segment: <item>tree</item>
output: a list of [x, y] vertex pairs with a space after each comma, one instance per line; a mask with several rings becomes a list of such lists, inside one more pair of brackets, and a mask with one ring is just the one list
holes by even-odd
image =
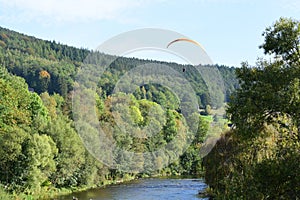
[[227, 199], [242, 199], [246, 198], [257, 199], [297, 199], [300, 194], [300, 184], [299, 186], [300, 175], [294, 172], [300, 170], [300, 166], [297, 160], [300, 158], [299, 150], [300, 146], [299, 137], [300, 139], [300, 90], [299, 86], [300, 64], [299, 48], [300, 30], [300, 22], [295, 20], [290, 19], [280, 18], [272, 27], [268, 27], [264, 33], [265, 41], [261, 46], [265, 51], [266, 54], [274, 54], [275, 58], [273, 61], [259, 61], [255, 67], [251, 67], [247, 63], [243, 63], [242, 68], [235, 70], [240, 83], [240, 87], [232, 97], [227, 110], [228, 115], [236, 128], [220, 139], [209, 155], [205, 158], [206, 174], [206, 178], [209, 184], [220, 197]]
[[238, 128], [247, 127], [245, 133], [250, 131], [252, 134], [261, 128], [265, 121], [270, 121], [279, 114], [286, 113], [299, 123], [299, 88], [296, 87], [299, 83], [299, 79], [300, 57], [298, 53], [300, 50], [299, 42], [300, 36], [300, 23], [294, 20], [281, 18], [280, 20], [276, 22], [272, 28], [267, 28], [265, 34], [266, 37], [265, 42], [262, 46], [265, 50], [266, 53], [275, 53], [275, 55], [280, 57], [284, 60], [276, 60], [272, 62], [263, 61], [259, 62], [257, 67], [249, 67], [247, 63], [244, 63], [242, 67], [236, 71], [237, 76], [240, 80], [241, 86], [232, 100], [229, 105], [228, 113], [230, 114], [231, 118], [236, 124]]
[[56, 166], [57, 170], [51, 177], [51, 181], [55, 186], [60, 187], [73, 186], [77, 186], [78, 184], [77, 180], [80, 175], [80, 169], [84, 162], [84, 147], [79, 137], [72, 126], [71, 121], [64, 116], [58, 116], [57, 119], [53, 120], [46, 129], [46, 134], [52, 137], [54, 142], [55, 142], [58, 149], [59, 153], [55, 158]]
[[178, 129], [176, 119], [175, 111], [169, 110], [167, 110], [166, 113], [166, 123], [163, 128], [165, 140], [167, 143], [173, 140], [176, 135], [178, 131], [177, 129]]
[[23, 162], [23, 166], [26, 170], [26, 173], [24, 173], [24, 178], [26, 181], [25, 187], [28, 187], [32, 193], [36, 193], [40, 192], [41, 188], [49, 179], [51, 175], [55, 172], [56, 168], [54, 158], [58, 153], [58, 151], [54, 142], [51, 137], [45, 135], [33, 134], [30, 138], [25, 148], [24, 147], [24, 152], [26, 156], [26, 162]]

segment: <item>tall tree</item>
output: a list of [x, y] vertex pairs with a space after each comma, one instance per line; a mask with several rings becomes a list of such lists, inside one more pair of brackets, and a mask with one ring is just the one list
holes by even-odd
[[[300, 125], [299, 121], [300, 107], [300, 89], [299, 85], [300, 65], [300, 58], [299, 54], [300, 50], [299, 42], [300, 36], [300, 22], [292, 19], [281, 18], [271, 27], [267, 28], [263, 35], [265, 36], [265, 42], [261, 46], [265, 51], [266, 54], [274, 54], [274, 61], [260, 61], [257, 66], [251, 67], [245, 62], [241, 68], [235, 71], [240, 82], [240, 88], [233, 96], [227, 111], [230, 118], [234, 125], [235, 129], [219, 141], [211, 153], [207, 156], [206, 161], [207, 178], [210, 184], [222, 198], [231, 199], [243, 199], [247, 198], [256, 199], [297, 199], [300, 195], [300, 177], [299, 173], [294, 173], [300, 171], [300, 166], [297, 160], [300, 160]], [[208, 167], [213, 165], [218, 166], [212, 169]]]

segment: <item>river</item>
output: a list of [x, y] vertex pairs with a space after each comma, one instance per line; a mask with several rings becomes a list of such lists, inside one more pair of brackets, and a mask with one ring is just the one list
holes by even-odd
[[202, 179], [194, 178], [180, 178], [151, 178], [134, 180], [129, 182], [116, 185], [110, 185], [102, 188], [92, 189], [83, 192], [75, 193], [69, 195], [56, 198], [58, 200], [72, 200], [74, 196], [79, 200], [200, 200], [205, 198], [200, 198], [198, 194], [199, 190], [203, 190], [206, 186]]

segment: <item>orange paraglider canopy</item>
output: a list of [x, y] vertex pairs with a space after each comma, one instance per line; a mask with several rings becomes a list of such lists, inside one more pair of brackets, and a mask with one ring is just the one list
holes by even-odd
[[170, 42], [167, 46], [167, 48], [170, 48], [168, 47], [174, 43], [181, 41], [191, 42], [192, 43], [196, 45], [201, 47], [203, 49], [202, 45], [196, 41], [191, 39], [185, 38], [180, 38], [176, 39]]
[[[204, 50], [204, 49], [201, 44], [194, 40], [186, 38], [179, 38], [174, 40], [169, 43], [168, 42], [167, 48], [170, 48], [168, 47], [174, 43], [182, 41], [189, 42], [194, 44], [198, 46]], [[181, 70], [184, 72], [187, 70], [184, 68]]]

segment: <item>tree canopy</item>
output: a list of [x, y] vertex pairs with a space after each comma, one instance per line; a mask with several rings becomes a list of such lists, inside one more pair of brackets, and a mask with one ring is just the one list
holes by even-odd
[[228, 107], [227, 112], [233, 124], [233, 129], [219, 140], [213, 151], [204, 159], [204, 165], [206, 168], [206, 180], [211, 187], [217, 199], [297, 199], [300, 195], [300, 167], [299, 163], [300, 155], [300, 125], [299, 120], [300, 112], [300, 89], [299, 85], [300, 69], [299, 45], [300, 33], [300, 22], [296, 20], [284, 18], [280, 18], [273, 26], [267, 28], [263, 35], [266, 41], [259, 47], [263, 48], [266, 54], [271, 54], [275, 57], [272, 61], [260, 60], [256, 66], [250, 66], [246, 63], [243, 63], [242, 67], [236, 70], [236, 74], [240, 83], [240, 87], [233, 95]]

